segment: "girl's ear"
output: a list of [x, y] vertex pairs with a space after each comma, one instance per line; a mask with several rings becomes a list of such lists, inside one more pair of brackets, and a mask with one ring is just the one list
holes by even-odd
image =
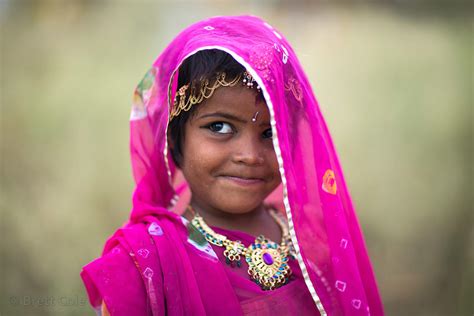
[[167, 133], [167, 137], [168, 151], [170, 153], [174, 163], [177, 168], [180, 168], [180, 159], [176, 156], [179, 156], [179, 152], [178, 154], [176, 150], [176, 145], [173, 139], [170, 135], [170, 134], [169, 130]]
[[167, 141], [168, 147], [170, 151], [174, 151], [175, 145], [171, 137], [170, 138], [170, 133], [168, 130], [167, 135]]
[[173, 142], [169, 136], [165, 139], [167, 139], [169, 151], [173, 151], [174, 150], [174, 146]]

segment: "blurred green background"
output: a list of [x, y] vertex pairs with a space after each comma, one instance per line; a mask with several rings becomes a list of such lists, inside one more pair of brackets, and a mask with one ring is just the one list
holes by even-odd
[[128, 123], [132, 91], [161, 50], [182, 29], [193, 22], [209, 16], [248, 13], [261, 16], [284, 34], [293, 45], [309, 77], [333, 135], [360, 219], [388, 315], [474, 315], [474, 244], [472, 131], [473, 13], [470, 2], [416, 1], [349, 2], [307, 1], [172, 1], [0, 1], [1, 41], [1, 281], [1, 315], [92, 315], [79, 274], [82, 266], [99, 255], [106, 238], [128, 218], [133, 184], [129, 162]]

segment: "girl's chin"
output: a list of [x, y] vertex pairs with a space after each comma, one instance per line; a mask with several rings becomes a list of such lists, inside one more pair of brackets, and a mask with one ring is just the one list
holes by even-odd
[[221, 206], [217, 208], [219, 209], [226, 213], [236, 215], [243, 214], [247, 214], [252, 212], [258, 209], [262, 206], [263, 202], [264, 201], [260, 201], [253, 203], [248, 203], [248, 199], [246, 202], [242, 201], [241, 203], [231, 203], [233, 204], [226, 203], [225, 205], [221, 205]]

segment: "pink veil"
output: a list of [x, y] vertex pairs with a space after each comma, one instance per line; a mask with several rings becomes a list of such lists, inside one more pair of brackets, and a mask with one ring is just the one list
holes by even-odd
[[372, 269], [360, 229], [332, 140], [308, 80], [292, 48], [283, 36], [270, 25], [258, 18], [250, 16], [233, 17], [214, 17], [197, 23], [187, 28], [176, 37], [158, 58], [135, 91], [130, 123], [131, 133], [130, 143], [133, 172], [137, 186], [133, 198], [133, 207], [129, 225], [140, 223], [151, 216], [163, 215], [167, 209], [174, 211], [168, 215], [175, 218], [181, 213], [189, 195], [186, 182], [168, 154], [166, 134], [170, 101], [174, 98], [177, 82], [176, 70], [185, 58], [200, 50], [219, 49], [228, 52], [255, 78], [262, 90], [270, 112], [274, 146], [282, 177], [282, 185], [267, 199], [287, 215], [292, 239], [305, 282], [317, 308], [322, 315], [383, 315], [383, 309]]

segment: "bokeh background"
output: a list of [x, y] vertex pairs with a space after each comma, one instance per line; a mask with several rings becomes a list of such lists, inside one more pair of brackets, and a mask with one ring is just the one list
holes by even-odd
[[468, 1], [252, 1], [70, 1], [0, 1], [1, 41], [1, 278], [0, 283], [1, 315], [92, 315], [79, 274], [81, 267], [100, 254], [105, 239], [128, 218], [134, 186], [129, 163], [128, 122], [132, 91], [159, 53], [180, 30], [195, 21], [210, 16], [248, 13], [261, 16], [284, 34], [293, 45], [310, 79], [333, 136], [360, 219], [388, 315], [474, 315], [473, 156], [472, 112], [473, 98], [473, 10]]

